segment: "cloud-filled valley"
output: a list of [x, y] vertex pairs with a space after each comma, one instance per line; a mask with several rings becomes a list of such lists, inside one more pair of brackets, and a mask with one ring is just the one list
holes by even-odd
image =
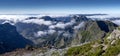
[[[54, 15], [49, 15], [49, 17], [48, 17], [45, 15], [0, 15], [0, 23], [2, 24], [7, 23], [11, 23], [9, 24], [15, 25], [19, 22], [27, 24], [36, 24], [42, 26], [40, 25], [44, 25], [48, 27], [43, 30], [38, 31], [40, 30], [37, 31], [37, 33], [36, 31], [34, 35], [38, 37], [41, 36], [47, 35], [48, 34], [52, 34], [59, 31], [63, 31], [64, 32], [66, 27], [72, 27], [72, 29], [78, 29], [82, 27], [83, 25], [84, 27], [84, 22], [78, 23], [76, 22], [75, 19], [72, 19], [72, 16], [68, 15], [60, 15], [52, 16]], [[113, 16], [107, 15], [99, 15], [97, 16], [86, 16], [89, 18], [93, 20], [111, 20], [109, 19], [113, 18]], [[119, 24], [120, 22], [119, 20], [113, 20], [111, 21], [117, 24]], [[33, 17], [32, 18], [32, 19], [29, 18]], [[50, 18], [52, 20], [49, 20]], [[75, 26], [76, 23], [78, 24], [76, 25]], [[46, 20], [47, 18], [48, 20]]]
[[45, 15], [35, 15], [37, 16], [33, 15], [0, 15], [0, 24], [10, 23], [12, 25], [16, 26], [18, 32], [26, 38], [32, 40], [36, 40], [36, 38], [51, 37], [49, 36], [53, 37], [52, 36], [58, 37], [61, 36], [66, 37], [70, 36], [68, 37], [73, 37], [76, 31], [80, 29], [82, 27], [84, 27], [85, 21], [88, 20], [109, 20], [119, 25], [120, 21], [118, 17], [117, 20], [115, 17], [114, 21], [112, 16], [112, 18], [108, 18], [108, 15], [101, 16], [101, 19], [99, 15], [98, 17], [96, 16], [88, 16], [84, 17], [85, 15], [84, 16], [78, 15], [55, 15], [57, 16], [49, 15], [51, 16]]
[[[92, 16], [87, 14], [81, 15], [82, 14], [78, 15], [80, 14], [75, 14], [73, 15], [55, 15], [57, 16], [50, 15], [52, 16], [48, 15], [0, 15], [0, 24], [3, 25], [7, 23], [9, 25], [13, 26], [16, 31], [22, 36], [24, 36], [21, 38], [24, 38], [32, 42], [33, 43], [29, 45], [31, 45], [39, 47], [45, 47], [47, 46], [51, 48], [52, 47], [59, 48], [63, 48], [73, 44], [83, 43], [81, 41], [82, 39], [85, 43], [86, 42], [92, 39], [97, 36], [100, 37], [104, 36], [105, 32], [107, 32], [111, 31], [112, 28], [109, 29], [109, 27], [117, 27], [117, 25], [120, 25], [120, 18], [118, 17], [108, 17], [108, 15], [103, 15], [105, 16], [99, 15], [98, 17], [93, 15]], [[90, 36], [89, 33], [90, 33], [92, 38], [91, 39], [87, 38], [85, 39], [83, 39], [81, 38], [87, 36], [83, 34], [88, 34], [88, 36]], [[97, 29], [100, 33], [100, 36], [99, 34], [97, 35], [96, 31]], [[11, 28], [9, 28], [10, 26], [6, 27], [9, 29]], [[91, 34], [95, 34], [95, 36], [93, 35]], [[105, 28], [103, 27], [104, 25], [105, 27]]]

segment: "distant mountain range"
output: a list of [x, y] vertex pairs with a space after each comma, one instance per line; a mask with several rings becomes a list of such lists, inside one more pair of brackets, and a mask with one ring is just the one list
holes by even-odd
[[13, 16], [8, 18], [3, 16], [0, 19], [0, 53], [4, 53], [10, 51], [12, 51], [19, 48], [25, 48], [25, 46], [30, 45], [35, 47], [39, 47], [43, 48], [44, 47], [51, 48], [55, 48], [59, 49], [68, 47], [70, 46], [82, 44], [88, 42], [99, 39], [103, 39], [107, 34], [112, 32], [112, 31], [118, 27], [120, 26], [115, 23], [112, 21], [119, 20], [119, 18], [106, 18], [109, 20], [104, 20], [94, 19], [90, 17], [88, 17], [86, 16], [106, 15], [108, 14], [73, 14], [75, 15], [63, 16], [54, 17], [48, 16], [29, 16], [21, 17]]

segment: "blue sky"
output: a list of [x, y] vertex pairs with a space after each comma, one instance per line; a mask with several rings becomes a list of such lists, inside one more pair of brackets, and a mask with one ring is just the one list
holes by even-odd
[[64, 14], [78, 14], [91, 13], [89, 14], [96, 13], [120, 13], [120, 0], [0, 0], [0, 14], [48, 14], [46, 13], [50, 14], [48, 13], [53, 14], [59, 13]]

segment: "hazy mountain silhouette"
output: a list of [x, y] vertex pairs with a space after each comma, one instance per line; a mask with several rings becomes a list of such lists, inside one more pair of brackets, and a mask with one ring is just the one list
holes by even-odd
[[10, 23], [6, 23], [4, 24], [0, 24], [0, 53], [2, 53], [14, 50], [18, 48], [23, 48], [27, 45], [29, 45], [33, 43], [27, 39], [26, 39], [16, 31], [16, 27], [9, 24]]

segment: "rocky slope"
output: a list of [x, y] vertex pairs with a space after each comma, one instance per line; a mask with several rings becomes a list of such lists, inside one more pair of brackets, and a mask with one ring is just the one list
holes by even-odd
[[100, 40], [90, 42], [81, 46], [72, 47], [68, 49], [67, 54], [66, 52], [65, 56], [119, 56], [120, 52], [120, 48], [119, 50], [120, 46], [120, 38], [119, 40], [120, 34], [120, 30], [119, 29], [115, 29], [112, 33], [107, 34], [107, 36], [103, 39], [105, 40], [98, 39]]
[[[16, 26], [19, 33], [25, 37], [26, 38], [34, 42], [35, 45], [39, 46], [39, 47], [43, 47], [43, 46], [46, 47], [47, 46], [47, 47], [54, 47], [54, 48], [63, 48], [67, 46], [76, 45], [76, 44], [84, 43], [85, 42], [91, 41], [97, 39], [103, 38], [106, 35], [106, 33], [111, 32], [112, 30], [115, 29], [117, 26], [117, 25], [109, 21], [93, 21], [93, 20], [87, 18], [87, 17], [84, 16], [80, 16], [80, 15], [74, 15], [73, 17], [57, 17], [57, 18], [52, 18], [48, 16], [45, 16], [41, 18], [48, 21], [57, 22], [52, 24], [54, 24], [49, 26], [49, 25], [44, 25], [44, 24], [41, 24], [41, 25], [35, 24], [35, 23], [23, 23], [23, 22], [19, 22], [14, 25]], [[37, 34], [36, 33], [40, 31], [41, 34], [46, 34], [41, 36], [36, 36]], [[55, 26], [61, 25], [61, 26], [64, 26], [64, 28], [61, 28], [61, 27], [55, 27]], [[52, 33], [51, 34], [48, 33], [49, 31], [55, 31]], [[51, 26], [53, 27], [54, 26], [55, 27], [54, 29], [52, 29], [50, 28]], [[61, 24], [60, 22], [64, 22]], [[65, 27], [64, 25], [66, 25]], [[27, 20], [29, 21], [28, 19]], [[36, 18], [35, 18], [36, 19]], [[40, 19], [41, 20], [41, 19]], [[98, 33], [98, 34], [97, 33]], [[87, 35], [86, 35], [87, 34]]]
[[71, 46], [72, 45], [83, 43], [88, 42], [95, 40], [102, 39], [107, 35], [105, 34], [110, 33], [115, 29], [117, 28], [115, 27], [119, 27], [117, 25], [109, 21], [89, 21], [85, 22], [84, 28], [83, 26], [80, 30], [77, 30], [77, 34], [75, 36], [72, 41], [72, 42]]
[[117, 55], [119, 56], [120, 52], [119, 53], [120, 49], [119, 50], [120, 46], [120, 38], [119, 40], [120, 33], [119, 35], [120, 31], [119, 29], [116, 29], [110, 33], [109, 33], [104, 37], [106, 38], [91, 41], [81, 45], [78, 45], [62, 49], [51, 49], [41, 48], [43, 49], [37, 48], [32, 50], [28, 49], [20, 49], [13, 52], [8, 53], [1, 55], [3, 56], [7, 56], [5, 55], [9, 56], [7, 55], [12, 56], [16, 56], [14, 55], [19, 56], [28, 56], [26, 55], [31, 56], [117, 56]]

